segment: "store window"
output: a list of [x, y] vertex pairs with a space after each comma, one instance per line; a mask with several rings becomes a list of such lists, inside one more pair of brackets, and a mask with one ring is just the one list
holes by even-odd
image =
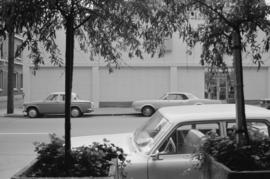
[[20, 88], [22, 91], [23, 87], [23, 74], [20, 74]]
[[4, 86], [3, 82], [4, 84], [3, 80], [4, 78], [4, 74], [3, 70], [0, 70], [0, 91], [2, 91], [4, 87], [3, 84]]
[[13, 73], [13, 86], [14, 90], [18, 90], [18, 74], [17, 73]]
[[4, 58], [3, 45], [3, 41], [2, 43], [0, 39], [0, 58], [3, 59]]
[[230, 69], [226, 72], [218, 71], [213, 72], [213, 71], [206, 70], [205, 75], [205, 98], [212, 99], [224, 100], [228, 102], [232, 102], [234, 99], [234, 83], [232, 71]]
[[[16, 53], [19, 49], [20, 49], [21, 45], [16, 45], [16, 49], [15, 54], [16, 55]], [[15, 57], [19, 58], [22, 58], [22, 53], [18, 53], [20, 54], [17, 54], [18, 56]]]

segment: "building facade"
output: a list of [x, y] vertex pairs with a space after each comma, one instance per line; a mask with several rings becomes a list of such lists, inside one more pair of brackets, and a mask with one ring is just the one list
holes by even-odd
[[[5, 107], [7, 102], [7, 95], [8, 75], [8, 39], [6, 39], [0, 38], [0, 103], [1, 107]], [[14, 61], [14, 71], [13, 75], [14, 81], [13, 79], [14, 95], [14, 104], [17, 105], [21, 104], [23, 100], [23, 94], [24, 96], [23, 89], [23, 56], [21, 55], [17, 57], [16, 57]], [[19, 36], [15, 35], [14, 43], [15, 49], [15, 50], [19, 47], [22, 42], [22, 40]]]
[[[167, 51], [163, 58], [156, 57], [152, 58], [145, 53], [144, 59], [130, 58], [124, 53], [119, 61], [119, 68], [110, 73], [106, 63], [101, 57], [94, 57], [94, 61], [89, 60], [89, 55], [80, 51], [78, 44], [75, 48], [73, 82], [73, 92], [77, 92], [82, 99], [89, 99], [95, 102], [95, 107], [114, 106], [128, 106], [135, 100], [157, 98], [161, 97], [165, 93], [171, 91], [179, 91], [190, 92], [201, 98], [220, 99], [231, 103], [234, 99], [234, 87], [235, 87], [232, 68], [232, 57], [225, 57], [228, 62], [229, 72], [225, 74], [217, 71], [214, 75], [209, 72], [206, 67], [200, 66], [200, 55], [201, 51], [200, 46], [194, 48], [191, 55], [186, 53], [187, 47], [176, 34], [172, 39], [167, 41]], [[65, 71], [64, 67], [57, 67], [47, 63], [43, 64], [34, 74], [31, 64], [25, 62], [24, 67], [24, 83], [25, 101], [30, 101], [44, 99], [50, 92], [59, 91], [64, 91], [65, 83]], [[270, 75], [269, 54], [263, 54], [264, 65], [258, 70], [257, 64], [253, 64], [251, 59], [247, 54], [243, 54], [244, 90], [246, 100], [253, 101], [270, 97]], [[57, 39], [64, 39], [64, 33], [57, 34]], [[65, 44], [59, 43], [60, 47], [64, 50]], [[24, 61], [29, 63], [29, 60]], [[58, 40], [62, 42], [65, 40]]]

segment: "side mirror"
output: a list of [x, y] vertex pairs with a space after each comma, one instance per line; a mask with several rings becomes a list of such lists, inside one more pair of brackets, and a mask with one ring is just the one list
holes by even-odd
[[157, 160], [163, 160], [161, 159], [160, 158], [160, 152], [157, 150], [156, 152], [150, 155], [154, 161]]

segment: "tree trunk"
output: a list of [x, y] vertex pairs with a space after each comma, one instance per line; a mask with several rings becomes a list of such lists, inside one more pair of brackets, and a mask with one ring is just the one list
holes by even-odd
[[14, 89], [13, 82], [15, 79], [13, 78], [14, 68], [14, 34], [13, 30], [10, 30], [8, 36], [8, 77], [7, 99], [7, 114], [12, 114], [14, 111]]
[[71, 159], [71, 108], [71, 100], [72, 84], [73, 70], [74, 50], [74, 30], [73, 26], [74, 22], [74, 17], [70, 14], [66, 19], [66, 46], [65, 59], [66, 57], [65, 76], [65, 159], [66, 171], [68, 172], [70, 167]]
[[237, 123], [236, 139], [239, 147], [247, 144], [249, 143], [249, 136], [248, 136], [246, 120], [245, 113], [245, 103], [244, 99], [243, 80], [242, 57], [241, 50], [241, 35], [239, 29], [235, 29], [233, 35], [233, 61], [234, 65], [235, 81], [235, 89], [236, 109], [236, 125]]

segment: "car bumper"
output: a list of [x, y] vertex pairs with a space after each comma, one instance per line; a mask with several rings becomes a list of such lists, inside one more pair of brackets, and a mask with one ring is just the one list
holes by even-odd
[[86, 113], [90, 113], [94, 111], [94, 109], [92, 108], [88, 108], [86, 111]]
[[138, 105], [136, 105], [132, 104], [132, 107], [135, 111], [140, 112], [141, 112], [141, 107]]

